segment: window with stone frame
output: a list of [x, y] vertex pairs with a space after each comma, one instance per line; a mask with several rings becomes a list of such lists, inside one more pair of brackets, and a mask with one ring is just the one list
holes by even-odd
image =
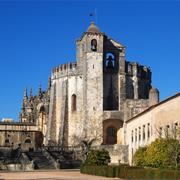
[[74, 93], [71, 98], [71, 109], [72, 111], [76, 111], [76, 107], [77, 109], [76, 104], [77, 106], [76, 101], [76, 95]]
[[139, 127], [139, 142], [141, 139], [141, 127]]
[[115, 55], [113, 53], [109, 52], [107, 52], [105, 58], [105, 65], [106, 69], [113, 70], [115, 67]]
[[150, 137], [150, 124], [148, 123], [147, 136], [149, 139]]
[[131, 136], [131, 140], [133, 144], [134, 139], [133, 134], [134, 134], [132, 129]]
[[96, 39], [92, 39], [91, 42], [91, 50], [95, 52], [97, 51], [97, 40]]
[[169, 130], [170, 126], [168, 125], [167, 124], [165, 131], [165, 137], [168, 138], [170, 134], [168, 133], [170, 133]]
[[178, 123], [174, 123], [173, 133], [174, 135], [175, 140], [177, 137], [178, 125]]
[[159, 130], [159, 137], [162, 137], [162, 127], [160, 127]]
[[135, 129], [135, 142], [137, 142], [137, 129]]
[[143, 125], [143, 140], [145, 140], [145, 125]]

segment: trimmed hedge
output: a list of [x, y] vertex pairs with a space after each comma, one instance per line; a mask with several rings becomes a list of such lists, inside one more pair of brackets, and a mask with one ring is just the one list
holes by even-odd
[[103, 149], [101, 150], [90, 150], [87, 155], [87, 157], [85, 161], [86, 166], [87, 165], [89, 165], [92, 166], [90, 165], [104, 166], [108, 165], [109, 161], [110, 163], [110, 159], [109, 152], [107, 150]]
[[82, 165], [80, 171], [81, 169], [81, 173], [93, 175], [109, 177], [114, 177], [130, 179], [134, 180], [138, 179], [139, 180], [146, 180], [144, 179], [151, 180], [176, 180], [180, 179], [180, 171], [174, 170], [156, 169], [149, 168], [131, 167], [127, 165], [113, 166], [90, 166]]

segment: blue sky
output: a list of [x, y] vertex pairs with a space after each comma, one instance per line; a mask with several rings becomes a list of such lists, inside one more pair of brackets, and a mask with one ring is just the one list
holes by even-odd
[[32, 86], [34, 94], [38, 91], [39, 84], [41, 84], [44, 90], [47, 86], [48, 78], [51, 74], [51, 69], [55, 66], [68, 61], [75, 61], [75, 40], [80, 37], [83, 32], [86, 31], [91, 20], [89, 14], [97, 10], [97, 24], [101, 31], [125, 45], [127, 49], [126, 59], [130, 61], [136, 61], [140, 63], [151, 67], [153, 74], [152, 82], [154, 86], [160, 90], [162, 100], [180, 91], [180, 1], [119, 1], [115, 0], [109, 1], [105, 1], [101, 0], [97, 1], [49, 1], [4, 1], [0, 0], [0, 90], [0, 119], [4, 117], [10, 117], [18, 121], [18, 116], [21, 106], [21, 102], [23, 95], [23, 91], [26, 86], [29, 90]]

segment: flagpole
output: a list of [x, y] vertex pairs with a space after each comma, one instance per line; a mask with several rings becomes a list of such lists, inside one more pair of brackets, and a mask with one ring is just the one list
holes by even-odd
[[95, 15], [95, 24], [98, 24], [98, 19], [97, 12], [97, 8], [95, 8], [94, 17]]

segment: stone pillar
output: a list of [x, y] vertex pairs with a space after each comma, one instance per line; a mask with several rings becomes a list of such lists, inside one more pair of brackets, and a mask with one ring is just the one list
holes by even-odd
[[134, 75], [133, 80], [134, 94], [134, 99], [138, 99], [138, 79], [136, 75], [135, 77]]
[[152, 106], [158, 103], [159, 103], [159, 93], [158, 89], [154, 88], [151, 88], [149, 92], [149, 106]]

